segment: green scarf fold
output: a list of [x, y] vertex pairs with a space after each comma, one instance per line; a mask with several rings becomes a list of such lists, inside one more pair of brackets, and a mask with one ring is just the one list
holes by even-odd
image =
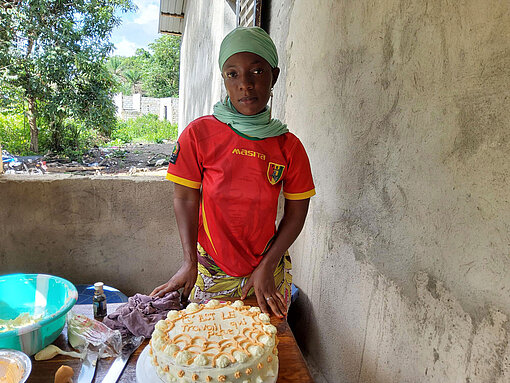
[[276, 68], [278, 65], [278, 56], [276, 48], [270, 36], [261, 28], [256, 26], [254, 27], [239, 27], [231, 31], [223, 40], [220, 47], [219, 58], [219, 67], [222, 72], [224, 64], [228, 58], [237, 53], [244, 52], [251, 52], [263, 58], [269, 63], [272, 68]]
[[214, 110], [213, 115], [220, 121], [228, 125], [235, 130], [245, 135], [253, 138], [262, 139], [270, 137], [275, 137], [284, 134], [288, 132], [287, 126], [277, 119], [271, 119], [269, 106], [267, 107], [261, 112], [255, 115], [244, 115], [238, 112], [232, 104], [228, 96], [224, 102], [217, 102], [214, 106]]

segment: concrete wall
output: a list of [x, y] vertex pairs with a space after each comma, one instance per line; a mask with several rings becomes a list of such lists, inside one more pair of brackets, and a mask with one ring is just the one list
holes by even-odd
[[266, 9], [269, 14], [265, 16], [270, 22], [267, 28], [268, 33], [270, 34], [274, 42], [278, 52], [280, 73], [278, 80], [273, 89], [272, 116], [286, 122], [286, 118], [285, 113], [286, 109], [287, 89], [286, 85], [288, 68], [287, 69], [288, 58], [286, 46], [287, 44], [287, 38], [289, 31], [289, 21], [293, 8], [294, 0], [281, 0], [279, 1], [271, 1]]
[[510, 3], [497, 1], [432, 2], [412, 1], [295, 1], [287, 43], [287, 83], [286, 120], [308, 149], [318, 193], [312, 200], [307, 225], [294, 249], [295, 279], [306, 297], [301, 302], [302, 319], [298, 327], [306, 352], [330, 382], [509, 382], [510, 246], [510, 127], [510, 47]]
[[180, 62], [180, 74], [179, 97], [181, 101], [179, 107], [179, 133], [193, 120], [201, 116], [212, 113], [214, 104], [227, 94], [222, 89], [221, 75], [218, 64], [219, 47], [224, 36], [235, 27], [235, 14], [225, 0], [210, 0], [206, 1], [187, 1], [185, 12], [185, 32], [182, 39]]
[[[179, 99], [171, 97], [162, 98], [144, 97], [139, 93], [136, 93], [132, 95], [124, 95], [120, 93], [113, 96], [116, 107], [116, 113], [118, 118], [125, 120], [136, 118], [142, 115], [153, 114], [158, 116], [160, 120], [166, 120], [172, 123], [178, 123], [179, 105]], [[165, 117], [165, 108], [167, 109], [166, 118]]]
[[[178, 123], [179, 107], [179, 98], [166, 97], [168, 98], [160, 98], [158, 114], [160, 120], [167, 120], [173, 123]], [[164, 112], [166, 107], [166, 113]]]
[[[297, 1], [271, 2], [269, 29], [280, 51], [282, 75], [275, 89], [274, 110], [302, 140], [310, 156], [318, 194], [313, 198], [304, 232], [292, 248], [295, 282], [302, 290], [291, 320], [308, 361], [317, 368], [317, 382], [378, 382], [510, 382], [509, 316], [510, 312], [510, 209], [509, 198], [510, 162], [509, 97], [510, 53], [507, 37], [510, 33], [509, 3], [500, 1], [428, 2], [408, 0], [361, 1], [333, 0]], [[201, 74], [196, 70], [202, 86], [180, 82], [189, 91], [184, 98], [188, 117], [208, 113], [217, 98], [216, 55], [220, 39], [219, 32], [209, 45], [183, 45], [184, 54], [200, 63]], [[203, 35], [220, 19], [213, 15], [209, 20], [202, 4], [188, 10], [186, 34]]]
[[147, 294], [156, 286], [167, 281], [179, 267], [182, 252], [172, 207], [173, 187], [169, 181], [155, 181], [154, 177], [129, 179], [69, 176], [44, 176], [2, 175], [0, 181], [0, 274], [17, 272], [36, 273], [47, 273], [61, 276], [77, 284], [102, 280], [105, 284], [114, 286], [129, 295], [139, 292]]

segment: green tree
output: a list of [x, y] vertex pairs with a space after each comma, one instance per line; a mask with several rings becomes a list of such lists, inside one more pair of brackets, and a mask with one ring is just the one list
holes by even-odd
[[142, 79], [142, 74], [139, 70], [135, 69], [128, 69], [123, 72], [123, 75], [127, 82], [129, 83], [131, 92], [134, 93], [139, 93], [141, 89], [140, 88], [140, 83]]
[[124, 70], [122, 58], [118, 56], [113, 56], [108, 59], [106, 66], [107, 68], [110, 72], [115, 78], [120, 78], [122, 74], [123, 68]]
[[117, 93], [119, 89], [123, 79], [122, 78], [122, 71], [124, 70], [123, 63], [121, 57], [117, 56], [109, 57], [106, 63], [106, 67], [107, 69], [113, 77], [115, 84], [115, 90]]
[[119, 82], [115, 88], [115, 92], [120, 92], [127, 95], [131, 95], [133, 93], [146, 93], [142, 86], [142, 79], [144, 75], [145, 68], [150, 65], [151, 55], [150, 53], [142, 48], [138, 48], [133, 56], [128, 57], [118, 56], [109, 57], [108, 66], [111, 73], [117, 73], [116, 79]]
[[0, 0], [0, 91], [3, 95], [20, 89], [28, 106], [28, 118], [31, 135], [30, 150], [38, 152], [38, 118], [48, 124], [52, 133], [54, 148], [58, 149], [66, 118], [71, 117], [79, 119], [89, 126], [92, 124], [108, 133], [115, 121], [112, 93], [114, 79], [105, 67], [106, 60], [113, 47], [109, 40], [112, 29], [120, 23], [120, 18], [116, 15], [116, 11], [128, 11], [135, 8], [130, 0], [28, 0], [22, 1]]
[[153, 52], [150, 59], [150, 64], [145, 67], [143, 81], [143, 88], [148, 96], [155, 97], [177, 97], [179, 88], [179, 77], [180, 51], [181, 37], [170, 35], [163, 35], [153, 43], [149, 44], [149, 48]]

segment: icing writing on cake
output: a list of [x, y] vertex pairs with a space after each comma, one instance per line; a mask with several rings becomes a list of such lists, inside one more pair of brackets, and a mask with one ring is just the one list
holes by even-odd
[[[221, 317], [222, 322], [235, 318], [235, 314], [231, 312], [227, 313], [221, 312], [222, 313], [211, 312], [213, 313], [193, 314], [182, 317], [182, 333], [195, 332], [207, 332], [207, 337], [217, 336], [221, 337], [227, 334], [232, 334], [242, 326], [246, 326], [247, 322], [245, 318], [241, 318], [240, 320], [234, 320], [226, 323], [230, 328], [222, 326], [219, 322], [217, 317]], [[209, 324], [204, 322], [214, 322], [216, 323]], [[198, 320], [199, 324], [196, 324]]]

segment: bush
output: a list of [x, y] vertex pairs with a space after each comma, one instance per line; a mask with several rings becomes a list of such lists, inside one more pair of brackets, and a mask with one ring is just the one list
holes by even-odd
[[[78, 122], [67, 118], [64, 122], [64, 127], [59, 135], [64, 154], [73, 159], [79, 159], [84, 152], [89, 148], [95, 146], [102, 146], [108, 140], [95, 130], [86, 127]], [[30, 128], [27, 120], [24, 121], [23, 114], [4, 114], [0, 113], [0, 141], [2, 145], [2, 149], [7, 151], [14, 155], [32, 155], [36, 153], [30, 152]], [[39, 152], [44, 153], [54, 146], [55, 134], [47, 125], [38, 120], [38, 124], [39, 132], [38, 136], [39, 146]]]
[[21, 114], [0, 114], [0, 141], [2, 145], [2, 149], [16, 155], [28, 155], [33, 154], [30, 150], [30, 130], [28, 121], [24, 121], [24, 116]]
[[137, 117], [138, 118], [119, 122], [116, 129], [112, 132], [111, 139], [117, 142], [128, 143], [161, 143], [165, 140], [171, 139], [176, 141], [177, 137], [177, 125], [164, 120], [158, 120], [158, 116], [150, 114]]
[[[107, 140], [96, 130], [87, 128], [84, 124], [67, 117], [63, 122], [63, 126], [56, 132], [48, 127], [47, 125], [39, 124], [39, 149], [42, 154], [56, 147], [62, 147], [59, 151], [67, 157], [73, 160], [80, 160], [82, 155], [90, 148], [96, 146], [103, 146]], [[59, 140], [58, 144], [55, 140]]]
[[[160, 121], [156, 115], [146, 115], [126, 121], [119, 121], [110, 138], [108, 139], [100, 134], [98, 129], [87, 128], [84, 124], [70, 118], [63, 120], [63, 126], [56, 132], [50, 129], [48, 120], [38, 120], [39, 133], [38, 137], [40, 153], [44, 153], [56, 146], [61, 147], [62, 153], [68, 157], [77, 160], [90, 148], [96, 146], [118, 146], [128, 143], [162, 143], [165, 139], [177, 140], [177, 125], [166, 121]], [[28, 121], [24, 119], [23, 114], [0, 114], [0, 141], [3, 149], [15, 155], [30, 155], [35, 153], [30, 152], [30, 130]], [[58, 140], [58, 144], [54, 141]]]

